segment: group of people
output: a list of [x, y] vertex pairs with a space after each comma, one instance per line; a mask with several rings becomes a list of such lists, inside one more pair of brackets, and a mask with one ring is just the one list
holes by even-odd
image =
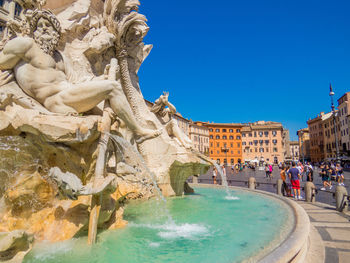
[[[283, 195], [290, 196], [294, 196], [295, 200], [302, 199], [300, 192], [300, 181], [306, 179], [306, 181], [313, 182], [314, 178], [313, 176], [314, 172], [314, 167], [309, 163], [305, 164], [292, 162], [292, 167], [286, 165], [282, 165], [280, 175], [283, 182], [282, 187], [282, 191]], [[330, 188], [328, 189], [332, 189], [332, 180], [337, 182], [339, 186], [340, 185], [344, 185], [344, 179], [343, 170], [339, 163], [336, 164], [333, 163], [329, 164], [321, 164], [319, 174], [322, 178], [323, 186], [320, 190], [326, 190], [326, 186]], [[287, 181], [287, 177], [289, 179], [292, 190], [292, 192], [288, 186]], [[302, 177], [305, 176], [305, 179]]]
[[329, 164], [321, 164], [320, 167], [320, 171], [319, 173], [322, 178], [323, 188], [322, 186], [321, 190], [326, 190], [326, 187], [329, 187], [329, 189], [332, 189], [332, 180], [337, 182], [339, 186], [340, 185], [344, 186], [344, 180], [343, 169], [338, 162], [335, 166], [334, 162]]

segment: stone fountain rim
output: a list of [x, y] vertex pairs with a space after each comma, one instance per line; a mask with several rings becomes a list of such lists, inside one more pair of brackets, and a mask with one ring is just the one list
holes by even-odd
[[[308, 216], [306, 212], [300, 205], [293, 201], [285, 197], [276, 195], [276, 194], [263, 191], [244, 188], [243, 187], [229, 186], [230, 189], [234, 189], [246, 191], [269, 196], [271, 198], [277, 199], [285, 204], [290, 207], [293, 213], [294, 217], [294, 225], [291, 231], [285, 239], [281, 241], [280, 245], [273, 250], [268, 254], [262, 257], [260, 253], [250, 258], [249, 257], [249, 262], [272, 263], [277, 262], [303, 262], [306, 257], [309, 244], [308, 245], [310, 230], [310, 221]], [[190, 186], [193, 187], [216, 188], [222, 189], [225, 187], [220, 185], [206, 184], [197, 184], [191, 183]]]

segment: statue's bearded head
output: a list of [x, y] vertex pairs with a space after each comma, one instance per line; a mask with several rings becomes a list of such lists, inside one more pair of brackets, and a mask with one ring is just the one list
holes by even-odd
[[44, 11], [38, 10], [33, 13], [32, 21], [32, 27], [33, 37], [35, 41], [44, 52], [48, 54], [52, 55], [56, 47], [57, 47], [60, 36], [60, 24], [56, 17], [49, 11], [45, 10]]

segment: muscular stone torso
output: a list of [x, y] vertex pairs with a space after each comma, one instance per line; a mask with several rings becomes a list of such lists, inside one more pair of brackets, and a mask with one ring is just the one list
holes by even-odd
[[43, 52], [35, 42], [32, 47], [23, 55], [23, 59], [15, 66], [14, 70], [16, 79], [21, 88], [29, 95], [37, 99], [40, 103], [44, 103], [45, 99], [57, 93], [65, 88], [68, 84], [64, 71], [64, 65], [61, 59], [56, 55], [56, 60], [51, 56]]

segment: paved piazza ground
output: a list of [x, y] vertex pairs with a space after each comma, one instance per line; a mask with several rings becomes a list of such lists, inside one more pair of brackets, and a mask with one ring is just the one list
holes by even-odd
[[[321, 262], [331, 263], [336, 262], [345, 263], [350, 262], [350, 212], [340, 213], [335, 210], [335, 200], [332, 193], [335, 193], [335, 185], [331, 190], [321, 191], [322, 182], [317, 170], [314, 174], [314, 183], [318, 190], [316, 197], [316, 203], [307, 203], [304, 201], [297, 201], [305, 210], [309, 216], [311, 227], [310, 238], [314, 246], [310, 247], [311, 252], [305, 262]], [[245, 183], [249, 177], [254, 176], [260, 184], [257, 189], [276, 193], [276, 186], [264, 183], [275, 183], [279, 177], [279, 169], [274, 166], [273, 176], [273, 180], [265, 179], [265, 171], [255, 171], [250, 169], [246, 169], [237, 173], [232, 173], [230, 168], [227, 168], [227, 176], [229, 185], [235, 186], [248, 187]], [[207, 174], [201, 175], [198, 179], [198, 183], [212, 183], [212, 170], [210, 169]], [[349, 194], [350, 192], [350, 172], [345, 172], [345, 184]], [[221, 178], [218, 176], [219, 184]], [[320, 261], [320, 257], [325, 260]], [[303, 187], [305, 182], [301, 183]], [[304, 196], [303, 191], [301, 196]]]
[[[228, 184], [232, 186], [236, 186], [247, 187], [246, 183], [249, 177], [255, 177], [257, 182], [261, 184], [256, 189], [276, 193], [276, 187], [271, 184], [275, 184], [277, 179], [280, 178], [280, 170], [276, 167], [274, 167], [272, 180], [266, 179], [264, 171], [257, 170], [255, 171], [251, 169], [247, 168], [237, 173], [236, 172], [232, 173], [229, 166], [226, 170]], [[321, 178], [317, 170], [314, 173], [314, 183], [318, 191], [316, 197], [316, 201], [335, 206], [335, 200], [332, 193], [336, 192], [335, 191], [335, 182], [332, 182], [334, 186], [330, 191], [327, 187], [326, 191], [321, 191], [322, 183]], [[213, 183], [212, 176], [212, 168], [206, 174], [202, 175], [198, 178], [198, 183]], [[350, 172], [345, 172], [344, 176], [345, 178], [344, 182], [347, 189], [348, 193], [350, 193]], [[218, 176], [218, 182], [222, 182], [220, 176]], [[305, 182], [302, 182], [300, 186], [304, 186]], [[302, 195], [304, 198], [304, 194], [302, 191]]]

